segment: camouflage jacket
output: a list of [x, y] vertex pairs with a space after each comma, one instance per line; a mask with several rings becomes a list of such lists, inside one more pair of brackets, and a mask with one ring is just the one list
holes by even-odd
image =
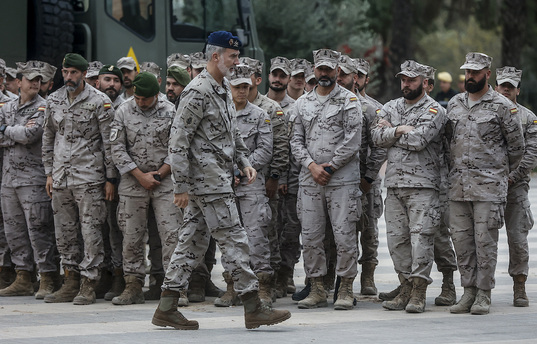
[[244, 142], [250, 152], [248, 159], [252, 167], [258, 171], [257, 180], [248, 186], [247, 180], [243, 179], [236, 189], [236, 194], [239, 196], [254, 191], [265, 193], [265, 183], [263, 169], [271, 162], [273, 145], [272, 138], [272, 130], [269, 116], [264, 110], [248, 102], [245, 108], [237, 111], [237, 124]]
[[[440, 154], [443, 148], [442, 142], [444, 133], [444, 127], [446, 120], [445, 109], [438, 104], [435, 100], [425, 94], [418, 102], [407, 108], [403, 97], [390, 101], [383, 106], [377, 117], [377, 123], [381, 118], [391, 123], [392, 127], [375, 126], [372, 130], [373, 141], [379, 146], [387, 149], [387, 165], [384, 185], [389, 188], [431, 188], [439, 190], [441, 178], [441, 159]], [[398, 125], [412, 125], [415, 129], [398, 137], [394, 136]]]
[[236, 121], [236, 114], [228, 81], [224, 79], [221, 87], [214, 79], [205, 68], [194, 80], [189, 83], [181, 95], [181, 100], [173, 123], [169, 149], [172, 169], [175, 180], [175, 194], [187, 192], [194, 195], [229, 193], [233, 192], [234, 172], [235, 163], [240, 169], [251, 165], [247, 158], [249, 152], [242, 139]]
[[308, 166], [313, 162], [319, 164], [328, 163], [336, 169], [327, 186], [334, 186], [360, 183], [360, 168], [359, 153], [361, 141], [362, 121], [361, 105], [356, 95], [336, 84], [325, 101], [321, 102], [316, 93], [316, 88], [298, 99], [295, 104], [296, 117], [291, 145], [293, 154], [302, 167], [300, 174], [300, 186], [316, 186]]
[[87, 184], [96, 185], [105, 182], [105, 178], [115, 178], [117, 174], [112, 162], [109, 138], [110, 134], [110, 126], [114, 113], [109, 97], [86, 83], [83, 91], [73, 100], [72, 104], [69, 103], [67, 90], [65, 86], [53, 93], [47, 98], [46, 104], [42, 152], [43, 161], [46, 175], [52, 175], [54, 189]]
[[378, 182], [380, 182], [378, 175], [380, 169], [386, 158], [387, 150], [378, 146], [374, 143], [371, 134], [371, 130], [376, 122], [376, 117], [383, 105], [368, 95], [364, 96], [358, 93], [358, 97], [362, 105], [363, 120], [362, 131], [362, 140], [360, 154], [361, 178], [369, 178]]
[[520, 118], [524, 135], [525, 147], [524, 155], [516, 168], [510, 172], [509, 179], [514, 182], [513, 187], [518, 184], [525, 183], [529, 183], [531, 171], [537, 166], [537, 116], [531, 111], [525, 107], [517, 103], [518, 111]]
[[448, 196], [451, 201], [486, 201], [505, 202], [508, 188], [508, 176], [510, 171], [516, 168], [524, 152], [524, 138], [520, 118], [517, 114], [517, 110], [514, 104], [488, 86], [488, 92], [470, 109], [468, 105], [468, 92], [462, 93], [453, 97], [448, 104], [447, 115], [449, 120], [446, 131], [450, 144], [450, 152], [449, 161], [450, 169], [448, 178], [450, 188]]
[[[42, 155], [41, 148], [42, 144], [43, 126], [46, 102], [41, 96], [36, 95], [32, 100], [20, 106], [18, 99], [7, 103], [0, 109], [0, 125], [5, 125], [7, 126], [3, 134], [0, 134], [0, 145], [3, 149], [3, 159], [2, 186], [14, 187], [44, 185], [46, 184], [46, 178], [42, 160]], [[29, 120], [33, 120], [37, 123], [30, 127], [25, 127]]]
[[[289, 144], [289, 162], [287, 170], [282, 175], [280, 180], [280, 184], [287, 185], [288, 189], [288, 193], [294, 194], [298, 194], [299, 182], [299, 177], [301, 169], [301, 165], [296, 159], [292, 152], [291, 144]], [[296, 112], [296, 106], [292, 105], [287, 112], [286, 117], [288, 121], [288, 131], [290, 135], [290, 139], [294, 136], [294, 123], [297, 115]]]

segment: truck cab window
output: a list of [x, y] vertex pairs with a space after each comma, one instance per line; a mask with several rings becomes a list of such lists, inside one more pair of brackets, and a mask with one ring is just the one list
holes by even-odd
[[153, 0], [106, 0], [106, 12], [109, 15], [122, 25], [135, 33], [145, 40], [151, 40], [155, 34], [155, 21], [153, 7]]

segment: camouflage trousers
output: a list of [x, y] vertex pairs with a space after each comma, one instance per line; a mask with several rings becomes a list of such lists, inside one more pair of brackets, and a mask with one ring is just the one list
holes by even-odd
[[102, 226], [106, 218], [106, 210], [103, 185], [84, 185], [68, 188], [54, 189], [52, 195], [52, 205], [54, 216], [55, 230], [57, 247], [62, 259], [62, 264], [65, 269], [77, 272], [91, 280], [99, 279], [99, 268], [102, 264], [104, 259], [104, 252], [102, 234]]
[[103, 225], [103, 234], [104, 260], [103, 267], [111, 271], [117, 268], [122, 268], [123, 261], [122, 254], [122, 248], [123, 236], [119, 228], [117, 221], [117, 210], [119, 202], [118, 199], [111, 201], [104, 201], [107, 209], [107, 217], [105, 222]]
[[440, 224], [434, 238], [434, 262], [436, 263], [438, 272], [442, 272], [457, 271], [457, 264], [456, 257], [451, 237], [449, 226], [449, 210], [446, 192], [439, 192], [441, 219]]
[[271, 219], [268, 228], [268, 235], [270, 251], [270, 264], [275, 272], [278, 270], [281, 262], [280, 247], [279, 229], [278, 222], [278, 208], [279, 198], [278, 194], [273, 198], [269, 200], [269, 205], [271, 213]]
[[525, 182], [520, 184], [516, 184], [508, 189], [507, 202], [505, 212], [505, 222], [509, 251], [509, 264], [508, 271], [511, 276], [522, 275], [528, 275], [529, 268], [528, 264], [529, 260], [528, 233], [532, 229], [534, 222], [528, 195], [529, 186]]
[[154, 211], [152, 207], [149, 207], [148, 211], [147, 226], [148, 239], [147, 243], [149, 247], [148, 258], [151, 263], [150, 273], [152, 276], [157, 275], [164, 275], [165, 271], [163, 265], [162, 244], [157, 225]]
[[123, 266], [124, 274], [136, 276], [140, 281], [144, 281], [145, 277], [145, 241], [148, 223], [148, 213], [150, 206], [153, 210], [162, 247], [162, 265], [166, 269], [172, 255], [174, 249], [177, 243], [177, 234], [182, 218], [181, 210], [173, 204], [173, 190], [165, 191], [161, 189], [156, 189], [152, 191], [147, 191], [147, 197], [131, 196], [121, 194], [118, 209], [118, 223], [123, 235]]
[[483, 290], [489, 290], [494, 288], [495, 284], [495, 272], [497, 261], [497, 257], [499, 228], [503, 227], [504, 217], [505, 203], [499, 202], [495, 202], [475, 201], [477, 202], [449, 201], [450, 213], [450, 227], [452, 231], [452, 238], [456, 253], [458, 266], [461, 276], [461, 285], [464, 287], [476, 287]]
[[388, 249], [400, 281], [406, 280], [416, 277], [424, 279], [431, 283], [430, 274], [434, 258], [434, 238], [440, 222], [439, 197], [438, 190], [422, 188], [388, 188], [385, 203], [385, 213]]
[[35, 262], [39, 272], [51, 272], [57, 270], [58, 257], [55, 241], [51, 202], [46, 192], [45, 187], [41, 186], [24, 186], [15, 188], [3, 186], [1, 190], [2, 211], [4, 215], [5, 234], [11, 251], [11, 259], [17, 270], [33, 271]]
[[300, 240], [301, 226], [297, 212], [297, 194], [289, 193], [279, 197], [282, 199], [281, 207], [282, 211], [280, 213], [283, 219], [281, 226], [280, 245], [281, 265], [285, 266], [291, 269], [298, 263], [300, 256]]
[[383, 209], [382, 198], [382, 192], [380, 188], [380, 182], [375, 182], [369, 192], [362, 195], [362, 205], [363, 209], [360, 220], [357, 224], [357, 236], [361, 250], [361, 254], [359, 260], [359, 264], [368, 263], [378, 264], [378, 258], [377, 260], [379, 243], [378, 234], [378, 219], [382, 214]]
[[185, 210], [183, 222], [179, 231], [179, 239], [167, 270], [165, 279], [162, 288], [180, 291], [188, 288], [188, 281], [193, 269], [203, 260], [212, 234], [222, 254], [224, 269], [230, 273], [235, 283], [234, 288], [240, 295], [258, 289], [258, 280], [249, 265], [250, 258], [249, 254], [248, 239], [245, 229], [241, 225], [234, 194], [215, 194], [201, 196], [189, 195], [189, 202]]
[[269, 232], [269, 224], [271, 220], [271, 211], [268, 203], [269, 199], [263, 194], [252, 192], [237, 197], [238, 205], [242, 222], [247, 234], [250, 257], [250, 266], [255, 273], [264, 272], [271, 274], [273, 273], [273, 269], [270, 264], [271, 252], [269, 245], [268, 230]]
[[357, 274], [357, 267], [358, 253], [356, 233], [356, 225], [361, 213], [360, 191], [358, 185], [345, 185], [341, 186], [315, 187], [308, 186], [299, 188], [297, 203], [297, 209], [302, 227], [303, 256], [306, 277], [320, 277], [327, 274], [327, 262], [323, 243], [328, 221], [331, 223], [337, 252], [336, 275], [347, 278], [354, 278]]
[[0, 211], [0, 267], [11, 267], [12, 265], [10, 251], [8, 243], [6, 237], [5, 233], [4, 226], [2, 211]]

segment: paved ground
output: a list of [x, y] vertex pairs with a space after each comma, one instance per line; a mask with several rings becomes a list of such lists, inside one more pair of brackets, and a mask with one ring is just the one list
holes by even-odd
[[[154, 327], [150, 321], [157, 304], [154, 300], [142, 305], [116, 306], [102, 300], [91, 306], [75, 306], [71, 304], [46, 304], [31, 297], [0, 298], [0, 343], [247, 343], [327, 343], [331, 341], [352, 343], [537, 343], [537, 231], [530, 232], [530, 273], [527, 289], [531, 304], [526, 308], [516, 308], [512, 306], [512, 281], [507, 272], [508, 255], [505, 232], [502, 228], [500, 232], [500, 244], [497, 271], [497, 287], [492, 291], [492, 311], [488, 316], [456, 315], [450, 314], [448, 308], [434, 306], [434, 298], [440, 293], [441, 273], [433, 272], [434, 281], [427, 291], [427, 311], [422, 314], [408, 314], [404, 312], [384, 310], [379, 302], [370, 298], [359, 298], [358, 306], [352, 311], [334, 311], [331, 307], [314, 310], [299, 310], [290, 298], [279, 299], [274, 307], [289, 309], [292, 313], [292, 318], [283, 324], [252, 330], [245, 330], [241, 307], [217, 308], [212, 305], [213, 299], [182, 309], [185, 315], [200, 322], [200, 331], [178, 331]], [[376, 274], [377, 287], [382, 291], [389, 291], [398, 284], [386, 246], [384, 220], [380, 219], [381, 246], [379, 253], [380, 264]], [[533, 213], [537, 215], [537, 181], [532, 183], [530, 194], [533, 206]], [[295, 275], [295, 281], [298, 287], [303, 286], [304, 272], [300, 262]], [[224, 287], [220, 269], [214, 269], [212, 278], [220, 287]], [[462, 287], [457, 287], [458, 298], [462, 293]], [[460, 285], [457, 272], [455, 285]], [[355, 290], [359, 290], [359, 284], [355, 282]]]

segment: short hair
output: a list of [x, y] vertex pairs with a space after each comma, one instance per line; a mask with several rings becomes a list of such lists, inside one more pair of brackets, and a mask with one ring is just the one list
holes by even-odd
[[205, 53], [208, 61], [209, 61], [212, 59], [212, 55], [215, 53], [219, 54], [217, 55], [222, 55], [225, 51], [226, 48], [214, 45], [208, 44], [207, 44]]
[[433, 78], [428, 78], [428, 81], [429, 85], [434, 85], [435, 83], [435, 79]]

